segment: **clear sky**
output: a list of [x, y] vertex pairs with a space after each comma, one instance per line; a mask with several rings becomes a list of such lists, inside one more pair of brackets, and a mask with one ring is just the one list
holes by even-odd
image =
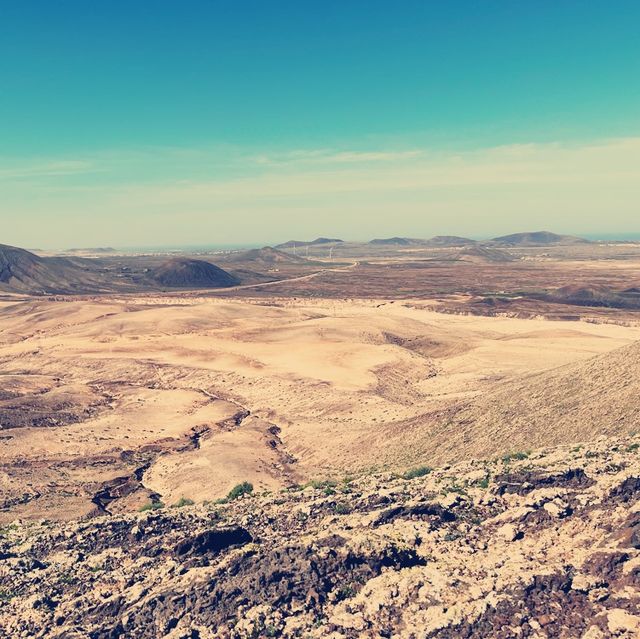
[[442, 233], [478, 236], [537, 229], [590, 234], [640, 233], [640, 4], [635, 0], [442, 1], [114, 0], [95, 2], [64, 0], [0, 0], [0, 242], [36, 247], [267, 243], [323, 235], [360, 239], [390, 235], [428, 236]]

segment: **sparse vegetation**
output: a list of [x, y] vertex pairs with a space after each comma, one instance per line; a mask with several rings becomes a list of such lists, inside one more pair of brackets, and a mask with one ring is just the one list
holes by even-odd
[[165, 504], [161, 501], [150, 501], [140, 507], [139, 512], [142, 512], [158, 510], [164, 508]]
[[181, 497], [177, 502], [172, 505], [172, 507], [177, 508], [181, 508], [186, 506], [190, 506], [195, 504], [195, 502], [189, 498]]
[[452, 483], [442, 488], [441, 493], [445, 496], [450, 493], [454, 493], [462, 495], [466, 495], [468, 494], [466, 489], [467, 483], [463, 486], [459, 485], [455, 480]]
[[225, 498], [219, 499], [214, 503], [221, 504], [230, 502], [252, 493], [254, 489], [253, 485], [249, 481], [245, 481], [239, 484], [238, 484], [231, 489]]
[[14, 523], [12, 523], [0, 528], [0, 537], [6, 537], [9, 533], [14, 532], [18, 530], [18, 525]]
[[338, 502], [334, 505], [334, 509], [337, 515], [338, 514], [342, 514], [340, 515], [349, 514], [352, 510], [352, 509], [350, 505], [345, 502]]
[[486, 476], [481, 479], [475, 481], [474, 484], [477, 487], [483, 489], [487, 489], [490, 484], [491, 476], [489, 472]]
[[508, 463], [512, 461], [519, 461], [527, 459], [530, 455], [532, 451], [519, 451], [513, 452], [507, 454], [502, 457], [502, 461], [505, 463]]
[[338, 484], [338, 482], [332, 479], [326, 479], [324, 480], [312, 480], [307, 483], [304, 487], [311, 487], [315, 489], [320, 489], [325, 490], [329, 488], [334, 490]]
[[403, 479], [408, 480], [425, 476], [432, 472], [432, 468], [428, 466], [420, 466], [407, 470], [402, 476]]

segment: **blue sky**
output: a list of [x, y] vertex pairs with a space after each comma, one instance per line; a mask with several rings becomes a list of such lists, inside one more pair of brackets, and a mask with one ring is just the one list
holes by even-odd
[[628, 1], [498, 2], [369, 2], [118, 1], [102, 2], [0, 0], [0, 220], [5, 222], [2, 242], [26, 245], [130, 244], [274, 242], [291, 236], [338, 235], [360, 239], [387, 234], [426, 236], [446, 232], [479, 235], [553, 226], [553, 230], [592, 233], [639, 232], [640, 158], [640, 3]]

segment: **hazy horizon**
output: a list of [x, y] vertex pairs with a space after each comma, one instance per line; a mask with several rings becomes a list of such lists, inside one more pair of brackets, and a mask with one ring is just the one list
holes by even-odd
[[558, 3], [478, 5], [468, 1], [450, 5], [409, 1], [396, 8], [382, 2], [317, 4], [244, 2], [230, 6], [219, 2], [157, 3], [152, 14], [143, 7], [117, 1], [100, 8], [71, 0], [60, 6], [35, 2], [2, 7], [0, 55], [11, 62], [0, 71], [3, 93], [0, 109], [0, 220], [5, 222], [2, 243], [43, 248], [89, 246], [260, 245], [330, 234], [349, 239], [394, 236], [424, 237], [447, 234], [486, 238], [535, 228], [586, 236], [640, 235], [640, 85], [635, 81], [640, 55], [636, 29], [640, 8], [635, 2]]

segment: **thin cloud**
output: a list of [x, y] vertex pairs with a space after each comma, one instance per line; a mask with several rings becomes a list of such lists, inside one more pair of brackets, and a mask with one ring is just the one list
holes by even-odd
[[[280, 155], [288, 161], [276, 165], [256, 163], [256, 155], [237, 149], [149, 155], [149, 163], [143, 154], [119, 163], [115, 151], [108, 160], [108, 181], [59, 179], [25, 181], [25, 177], [106, 168], [98, 159], [82, 163], [54, 162], [32, 166], [33, 172], [17, 171], [21, 178], [4, 179], [0, 215], [12, 220], [11, 229], [26, 244], [59, 245], [97, 242], [100, 238], [113, 244], [165, 244], [169, 242], [193, 243], [205, 235], [211, 243], [266, 242], [298, 235], [330, 234], [360, 238], [370, 235], [476, 234], [507, 229], [549, 227], [563, 232], [636, 231], [640, 196], [640, 137], [575, 144], [519, 144], [471, 150], [449, 151], [422, 149], [366, 151], [294, 150]], [[73, 241], [55, 241], [56, 233], [73, 234]], [[153, 169], [141, 179], [139, 171], [152, 163]], [[32, 237], [40, 230], [43, 237]]]
[[423, 150], [385, 151], [339, 151], [324, 149], [298, 150], [285, 153], [268, 155], [258, 155], [253, 158], [257, 164], [268, 166], [290, 166], [310, 164], [320, 165], [343, 164], [350, 164], [405, 161], [423, 155]]
[[[45, 177], [51, 177], [82, 174], [99, 171], [91, 162], [70, 160], [58, 160], [60, 161], [43, 162], [38, 162], [34, 164], [10, 167], [4, 167], [0, 166], [0, 178], [5, 180], [14, 179]], [[7, 164], [11, 161], [5, 159], [2, 164]]]

